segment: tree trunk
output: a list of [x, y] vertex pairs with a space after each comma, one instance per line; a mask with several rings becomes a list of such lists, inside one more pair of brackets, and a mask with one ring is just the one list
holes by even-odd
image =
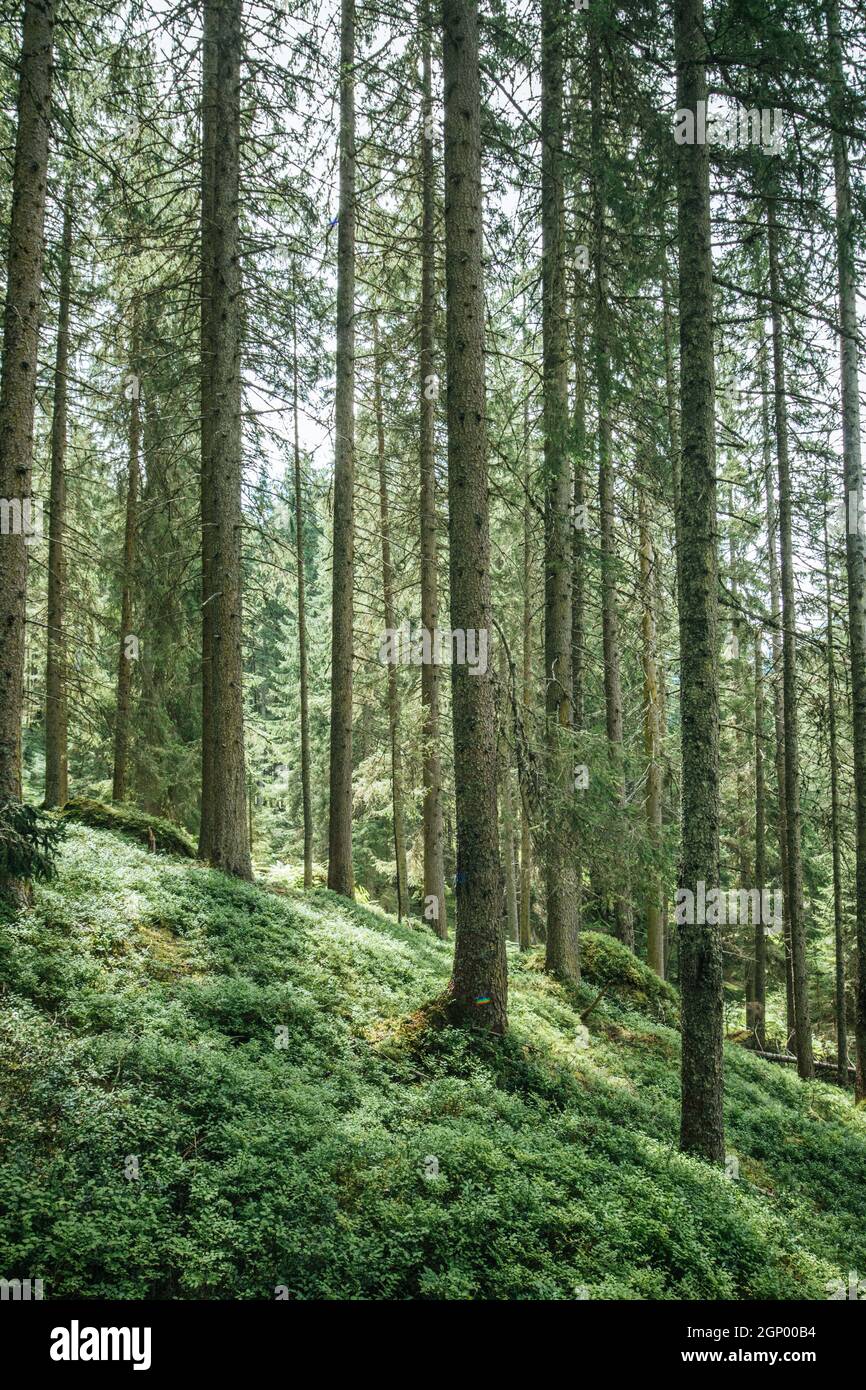
[[341, 0], [341, 38], [337, 300], [337, 327], [333, 557], [329, 843], [328, 888], [350, 898], [354, 893], [352, 842], [353, 635], [354, 631], [354, 491], [355, 283], [355, 103], [354, 94], [355, 0]]
[[[836, 680], [834, 650], [834, 628], [828, 526], [825, 514], [824, 532], [825, 595], [827, 634], [826, 640], [828, 729], [831, 803], [831, 840], [833, 887], [835, 961], [835, 1003], [838, 1075], [840, 1084], [846, 1085], [848, 1080], [848, 1056], [843, 923], [843, 897], [842, 886], [839, 775], [839, 758], [837, 736], [836, 695]], [[825, 475], [825, 492], [829, 493], [828, 482]]]
[[[422, 221], [421, 256], [420, 355], [420, 457], [421, 622], [430, 634], [438, 630], [439, 616], [435, 450], [435, 416], [438, 381], [435, 372], [436, 265], [435, 260], [435, 170], [432, 134], [433, 101], [430, 28], [433, 20], [427, 4], [424, 12], [421, 177]], [[434, 929], [441, 940], [448, 937], [445, 889], [440, 730], [440, 667], [435, 659], [421, 665], [422, 735], [424, 894], [425, 920], [431, 912]]]
[[[680, 343], [680, 390], [682, 437], [680, 531], [680, 625], [682, 754], [682, 886], [695, 893], [699, 882], [719, 887], [719, 702], [717, 636], [718, 581], [714, 399], [713, 297], [708, 146], [697, 144], [677, 146]], [[721, 940], [718, 927], [696, 923], [679, 927], [679, 968], [682, 997], [682, 1076], [681, 1149], [716, 1163], [724, 1161], [723, 1093], [723, 986]], [[707, 96], [704, 0], [675, 0], [674, 19], [678, 108], [694, 111]]]
[[[593, 176], [593, 206], [596, 313], [596, 375], [598, 406], [599, 470], [599, 502], [601, 529], [602, 633], [607, 736], [610, 754], [618, 782], [620, 808], [624, 822], [626, 813], [626, 797], [623, 740], [623, 714], [620, 663], [621, 659], [616, 587], [617, 575], [614, 499], [614, 468], [612, 456], [612, 418], [611, 333], [607, 278], [605, 235], [606, 203], [605, 185], [606, 169], [603, 133], [602, 82], [599, 40], [593, 38], [590, 49], [591, 142]], [[616, 865], [624, 883], [614, 894], [615, 930], [620, 940], [634, 950], [634, 927], [628, 867], [624, 857]]]
[[44, 246], [44, 225], [52, 72], [54, 0], [26, 0], [24, 9], [8, 251], [0, 396], [0, 498], [20, 509], [20, 525], [13, 519], [10, 534], [0, 534], [0, 785], [0, 800], [21, 798], [21, 724], [23, 701], [28, 541], [34, 537], [31, 482], [40, 303]]
[[[739, 611], [739, 574], [738, 549], [734, 527], [735, 515], [735, 501], [733, 484], [728, 485], [729, 541], [729, 583], [734, 606], [731, 621], [731, 629], [734, 641], [730, 662], [734, 697], [734, 721], [736, 728], [737, 766], [737, 847], [739, 888], [747, 889], [751, 884], [750, 840], [747, 816], [749, 801], [748, 779], [751, 737], [747, 731], [746, 662], [742, 648], [745, 643], [745, 631]], [[756, 971], [753, 934], [744, 929], [741, 945], [744, 968], [744, 998], [747, 1029], [753, 1012]]]
[[775, 767], [778, 811], [777, 830], [783, 903], [783, 942], [786, 988], [786, 1045], [790, 1044], [795, 1028], [795, 1018], [790, 927], [787, 894], [787, 819], [785, 792], [784, 718], [784, 700], [780, 589], [777, 552], [777, 527], [769, 413], [769, 383], [766, 340], [762, 329], [758, 355], [762, 401], [762, 434], [768, 538], [769, 574], [772, 631], [773, 700], [775, 743]]
[[569, 824], [574, 792], [571, 645], [572, 488], [568, 449], [568, 350], [563, 172], [563, 31], [566, 16], [557, 0], [542, 0], [542, 74], [541, 97], [542, 149], [542, 306], [544, 411], [546, 785], [544, 850], [547, 917], [546, 970], [564, 980], [578, 981], [579, 965], [574, 866], [574, 831]]
[[796, 1044], [799, 1074], [804, 1080], [814, 1076], [803, 913], [799, 752], [796, 670], [796, 619], [794, 593], [794, 563], [792, 541], [792, 505], [782, 319], [781, 312], [775, 196], [770, 196], [767, 206], [774, 382], [774, 395], [779, 493], [779, 515], [782, 601], [787, 871], [786, 891], [790, 921]]
[[[532, 513], [530, 495], [531, 465], [531, 434], [529, 416], [529, 386], [528, 381], [524, 403], [524, 475], [522, 596], [523, 600], [522, 631], [522, 701], [525, 721], [528, 725], [532, 702], [532, 606], [531, 519]], [[521, 780], [521, 833], [519, 941], [521, 950], [528, 950], [532, 943], [531, 918], [532, 852], [531, 806], [528, 790]]]
[[[764, 753], [763, 748], [763, 693], [764, 685], [762, 632], [759, 626], [754, 634], [754, 735], [755, 757], [755, 888], [762, 904], [766, 878]], [[754, 931], [754, 986], [751, 1012], [747, 1017], [747, 1026], [753, 1034], [756, 1046], [763, 1051], [766, 1042], [765, 1029], [766, 1003], [766, 925], [763, 921], [763, 914], [759, 912]]]
[[[391, 753], [393, 827], [396, 867], [398, 920], [408, 913], [408, 877], [404, 820], [403, 777], [400, 719], [400, 703], [397, 664], [389, 661], [387, 668], [389, 734]], [[394, 586], [390, 544], [389, 509], [385, 463], [385, 442], [382, 397], [382, 372], [378, 320], [374, 314], [373, 321], [374, 392], [374, 407], [376, 423], [385, 627], [388, 632], [396, 631], [393, 591]]]
[[647, 964], [663, 979], [665, 974], [664, 951], [664, 919], [659, 858], [661, 851], [662, 807], [662, 735], [654, 601], [655, 555], [651, 533], [651, 523], [645, 490], [641, 487], [639, 494], [640, 580], [642, 611], [642, 658], [644, 682], [644, 746], [647, 762], [645, 804], [649, 843], [653, 858], [652, 868], [648, 875], [647, 900]]
[[293, 353], [292, 360], [293, 382], [293, 422], [295, 529], [297, 568], [297, 594], [300, 679], [301, 762], [304, 860], [304, 888], [312, 888], [313, 848], [313, 829], [311, 795], [309, 709], [309, 687], [306, 614], [304, 516], [301, 462], [299, 438], [299, 408], [297, 330], [298, 289], [293, 275]]
[[214, 396], [213, 375], [214, 326], [213, 319], [215, 222], [214, 217], [217, 79], [217, 49], [220, 0], [209, 0], [203, 5], [202, 104], [200, 370], [200, 495], [202, 538], [201, 580], [202, 584], [202, 635], [201, 793], [198, 856], [208, 860], [212, 854], [214, 814], [214, 746], [215, 732], [213, 675], [216, 598], [213, 579], [214, 519], [212, 487], [212, 447]]
[[63, 807], [68, 799], [68, 727], [65, 630], [66, 587], [67, 577], [65, 545], [66, 482], [69, 331], [72, 257], [72, 193], [67, 185], [64, 207], [60, 268], [58, 326], [55, 364], [51, 440], [50, 524], [48, 554], [47, 639], [45, 743], [45, 807]]
[[[448, 450], [451, 629], [488, 633], [491, 627], [489, 514], [486, 415], [479, 48], [477, 0], [443, 0], [443, 33], [447, 357]], [[457, 840], [457, 926], [449, 1012], [453, 1022], [502, 1034], [507, 1028], [507, 971], [502, 919], [502, 873], [499, 859], [496, 776], [496, 724], [491, 671], [471, 675], [467, 666], [452, 665], [452, 689]]]
[[137, 322], [139, 310], [133, 309], [133, 324], [129, 364], [130, 372], [127, 388], [130, 404], [128, 443], [128, 467], [124, 543], [122, 562], [121, 614], [117, 672], [112, 801], [121, 802], [126, 797], [131, 691], [133, 664], [139, 657], [136, 635], [132, 632], [132, 594], [135, 568], [140, 482], [140, 450], [141, 444], [139, 339]]
[[217, 48], [216, 122], [219, 135], [215, 148], [212, 390], [212, 468], [213, 544], [211, 572], [214, 593], [213, 672], [214, 731], [212, 865], [238, 877], [252, 879], [246, 800], [244, 736], [242, 573], [242, 420], [241, 415], [242, 287], [239, 253], [239, 156], [242, 37], [241, 0], [221, 0]]
[[[844, 481], [847, 518], [846, 547], [855, 785], [856, 849], [856, 936], [859, 965], [856, 1014], [858, 1100], [866, 1098], [866, 531], [864, 527], [864, 489], [860, 434], [857, 291], [855, 275], [854, 236], [848, 151], [845, 137], [837, 129], [833, 135], [839, 299]], [[845, 84], [840, 37], [837, 0], [829, 0], [827, 12], [831, 63], [831, 111], [835, 125], [842, 126], [844, 117]]]

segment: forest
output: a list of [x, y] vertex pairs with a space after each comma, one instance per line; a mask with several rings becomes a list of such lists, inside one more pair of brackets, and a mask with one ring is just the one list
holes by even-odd
[[2, 1299], [757, 1301], [866, 1299], [866, 539], [860, 380], [866, 301], [866, 13], [861, 0], [39, 0], [5, 0], [0, 21], [0, 1289]]

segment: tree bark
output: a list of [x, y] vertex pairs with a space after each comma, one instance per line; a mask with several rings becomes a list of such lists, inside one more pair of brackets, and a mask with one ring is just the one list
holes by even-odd
[[44, 247], [44, 224], [53, 54], [54, 0], [26, 0], [23, 21], [3, 334], [2, 368], [0, 372], [0, 498], [21, 508], [21, 525], [0, 536], [0, 791], [0, 800], [21, 798], [21, 724], [23, 704], [28, 543], [23, 512], [31, 507], [31, 482], [40, 303]]
[[[420, 457], [421, 625], [432, 634], [439, 625], [438, 559], [438, 525], [436, 499], [435, 446], [436, 375], [435, 364], [436, 267], [435, 262], [435, 171], [432, 134], [433, 102], [430, 28], [432, 24], [431, 8], [425, 2], [423, 47], [421, 171], [422, 229], [421, 241], [420, 372]], [[448, 935], [445, 889], [441, 754], [440, 749], [440, 665], [433, 659], [421, 668], [423, 812], [424, 912], [433, 911], [433, 928], [442, 940]]]
[[[831, 111], [835, 128], [833, 137], [839, 301], [844, 480], [846, 507], [846, 551], [855, 785], [856, 851], [856, 936], [859, 965], [855, 1026], [857, 1041], [857, 1097], [866, 1099], [866, 529], [864, 525], [864, 488], [860, 433], [857, 295], [854, 252], [854, 230], [847, 142], [840, 129], [844, 122], [845, 85], [837, 0], [829, 0], [827, 14], [830, 39]], [[850, 515], [856, 507], [856, 522]]]
[[651, 523], [645, 489], [641, 487], [639, 493], [640, 577], [642, 615], [642, 659], [644, 682], [644, 747], [647, 763], [645, 802], [649, 844], [653, 857], [652, 867], [648, 875], [647, 898], [647, 964], [663, 979], [665, 974], [664, 951], [664, 919], [659, 858], [661, 849], [662, 809], [662, 736], [654, 597], [655, 555], [651, 532]]
[[221, 0], [208, 0], [203, 7], [202, 90], [201, 249], [200, 282], [200, 497], [202, 540], [201, 580], [202, 584], [202, 634], [201, 796], [198, 856], [208, 860], [212, 854], [214, 814], [214, 745], [215, 733], [213, 675], [216, 598], [213, 579], [214, 519], [212, 478], [213, 460], [213, 417], [214, 401], [213, 368], [214, 333], [213, 318], [215, 224], [214, 220], [218, 27]]
[[293, 275], [292, 363], [293, 381], [293, 430], [295, 525], [297, 580], [298, 634], [300, 675], [300, 725], [304, 863], [304, 888], [311, 889], [313, 881], [313, 828], [311, 794], [309, 707], [309, 685], [306, 617], [305, 542], [304, 512], [299, 432], [299, 398], [297, 332], [298, 289]]
[[[532, 514], [530, 494], [531, 466], [531, 433], [529, 417], [529, 383], [527, 382], [524, 404], [524, 433], [523, 437], [524, 457], [523, 480], [524, 494], [523, 517], [522, 593], [523, 603], [522, 626], [522, 700], [525, 723], [528, 725], [532, 702], [532, 603], [531, 520]], [[531, 919], [532, 855], [531, 805], [527, 787], [521, 778], [520, 783], [521, 815], [520, 901], [519, 935], [520, 950], [528, 950], [532, 943]]]
[[72, 253], [72, 192], [67, 185], [64, 203], [60, 266], [58, 324], [55, 363], [51, 441], [50, 523], [48, 553], [47, 636], [45, 742], [45, 807], [63, 807], [68, 799], [68, 727], [65, 626], [67, 572], [65, 546], [67, 422], [68, 402], [68, 372]]
[[[624, 825], [626, 814], [626, 796], [623, 739], [623, 709], [620, 667], [621, 661], [616, 585], [617, 573], [614, 498], [614, 468], [612, 456], [612, 418], [611, 328], [608, 295], [605, 235], [606, 207], [606, 162], [604, 147], [600, 43], [597, 37], [590, 41], [591, 150], [593, 173], [593, 201], [596, 338], [595, 356], [598, 409], [599, 471], [599, 504], [601, 529], [602, 635], [607, 739], [618, 786], [619, 803]], [[634, 926], [627, 858], [623, 855], [617, 862], [617, 870], [625, 884], [614, 893], [615, 933], [630, 949], [634, 950]]]
[[795, 1017], [789, 912], [787, 898], [787, 817], [785, 791], [784, 710], [781, 602], [777, 552], [777, 526], [769, 413], [769, 382], [766, 340], [762, 329], [758, 355], [762, 401], [762, 432], [768, 541], [770, 599], [772, 626], [773, 709], [774, 713], [775, 753], [774, 761], [777, 792], [777, 833], [779, 849], [780, 878], [783, 891], [783, 944], [786, 987], [786, 1045], [790, 1044], [795, 1028]]
[[132, 598], [136, 559], [140, 478], [141, 420], [140, 411], [140, 347], [138, 329], [138, 306], [133, 309], [133, 323], [129, 361], [130, 374], [127, 388], [130, 404], [128, 439], [128, 465], [122, 574], [121, 609], [116, 688], [112, 801], [123, 802], [127, 792], [127, 779], [130, 709], [133, 663], [138, 660], [135, 635], [132, 631], [133, 615], [133, 602]]
[[[398, 920], [408, 913], [408, 878], [404, 815], [403, 778], [400, 719], [400, 703], [397, 665], [391, 661], [387, 666], [387, 696], [391, 758], [393, 827], [396, 867]], [[389, 508], [385, 462], [385, 442], [382, 397], [382, 370], [378, 318], [373, 315], [374, 403], [376, 426], [385, 627], [388, 632], [396, 631], [393, 591], [394, 587], [390, 542]]]
[[[755, 757], [755, 888], [762, 903], [766, 879], [764, 750], [763, 745], [763, 696], [764, 684], [762, 632], [759, 626], [754, 634], [754, 735]], [[747, 1006], [747, 1026], [753, 1034], [756, 1046], [764, 1051], [766, 1040], [765, 1028], [766, 1010], [766, 926], [760, 912], [754, 931], [754, 988], [750, 1014]]]
[[341, 0], [341, 22], [338, 245], [337, 250], [337, 327], [333, 557], [329, 845], [328, 888], [350, 898], [354, 895], [352, 840], [353, 638], [354, 634], [354, 430], [355, 350], [355, 100], [354, 96], [355, 0]]
[[[845, 1085], [848, 1080], [848, 1056], [843, 925], [843, 904], [840, 829], [839, 754], [838, 750], [836, 700], [836, 678], [834, 652], [834, 629], [828, 525], [826, 515], [824, 521], [824, 551], [826, 616], [827, 702], [831, 805], [831, 842], [833, 889], [835, 966], [835, 1003], [838, 1075], [840, 1084]], [[825, 477], [825, 492], [829, 481]]]
[[242, 287], [239, 250], [239, 188], [240, 76], [242, 53], [242, 0], [222, 0], [218, 20], [216, 118], [219, 135], [215, 148], [212, 387], [213, 391], [212, 434], [213, 465], [211, 478], [213, 535], [211, 574], [214, 593], [213, 672], [214, 731], [212, 865], [243, 879], [252, 879], [246, 800], [244, 737], [242, 572]]
[[578, 981], [579, 966], [573, 831], [568, 824], [574, 792], [572, 694], [572, 487], [568, 450], [568, 346], [563, 173], [563, 34], [566, 15], [557, 0], [541, 0], [542, 241], [542, 306], [544, 417], [546, 778], [544, 858], [547, 915], [546, 970], [564, 980]]
[[[446, 280], [446, 322], [451, 629], [490, 633], [490, 554], [485, 372], [485, 303], [484, 299], [478, 20], [477, 0], [443, 0], [443, 33]], [[496, 775], [496, 722], [491, 673], [471, 674], [466, 666], [452, 665], [452, 690], [457, 838], [457, 926], [449, 1014], [454, 1023], [503, 1034], [507, 1026], [507, 973], [502, 917], [502, 873], [499, 859]]]
[[[717, 636], [718, 580], [714, 404], [713, 309], [709, 161], [708, 146], [699, 144], [677, 146], [680, 343], [680, 390], [682, 437], [680, 531], [680, 625], [682, 754], [682, 886], [696, 892], [698, 882], [719, 887], [719, 702]], [[679, 968], [682, 997], [682, 1073], [681, 1148], [717, 1164], [724, 1160], [723, 1089], [723, 985], [721, 943], [718, 927], [696, 923], [679, 927]], [[678, 108], [694, 111], [707, 96], [707, 48], [703, 0], [674, 0], [674, 22]]]
[[795, 1021], [795, 1036], [799, 1075], [806, 1080], [814, 1075], [803, 912], [798, 714], [796, 679], [796, 620], [793, 577], [794, 565], [792, 538], [792, 500], [788, 440], [787, 406], [778, 260], [778, 237], [775, 196], [768, 198], [767, 209], [774, 381], [774, 398], [779, 494], [779, 514], [783, 639], [783, 659], [787, 865], [786, 891], [790, 923]]

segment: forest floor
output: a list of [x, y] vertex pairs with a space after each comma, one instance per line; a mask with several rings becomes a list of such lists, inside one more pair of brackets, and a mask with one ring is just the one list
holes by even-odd
[[185, 859], [152, 853], [118, 833], [72, 824], [61, 851], [57, 878], [37, 889], [35, 906], [0, 926], [0, 1274], [43, 1279], [46, 1297], [162, 1298], [827, 1299], [841, 1279], [866, 1278], [866, 1115], [846, 1094], [726, 1044], [727, 1173], [678, 1154], [679, 1044], [676, 995], [610, 938], [586, 934], [584, 986], [571, 998], [542, 972], [539, 952], [509, 953], [511, 1032], [496, 1044], [450, 1030], [420, 1032], [412, 1015], [447, 983], [452, 951], [428, 932], [316, 889], [307, 895], [239, 884]]

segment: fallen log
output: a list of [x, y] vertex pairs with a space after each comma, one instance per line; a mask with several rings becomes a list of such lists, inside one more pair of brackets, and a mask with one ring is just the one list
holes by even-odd
[[[767, 1060], [781, 1064], [792, 1064], [796, 1065], [797, 1059], [795, 1055], [790, 1053], [774, 1053], [763, 1051], [759, 1049], [751, 1049], [755, 1055]], [[815, 1072], [830, 1073], [834, 1078], [838, 1078], [838, 1063], [830, 1061], [814, 1061]], [[856, 1077], [856, 1067], [849, 1062], [847, 1069], [847, 1073], [853, 1083]]]

